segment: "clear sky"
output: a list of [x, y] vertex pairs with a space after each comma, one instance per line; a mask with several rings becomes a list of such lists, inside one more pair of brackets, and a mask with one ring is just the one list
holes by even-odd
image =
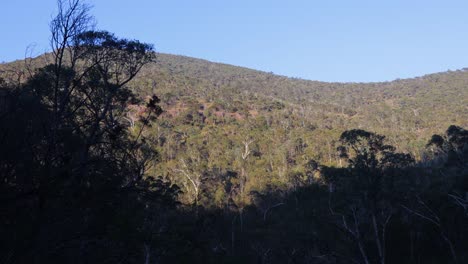
[[[272, 72], [293, 77], [325, 81], [381, 81], [420, 76], [425, 74], [468, 67], [468, 0], [340, 0], [177, 0], [88, 0], [94, 6], [91, 12], [96, 17], [98, 28], [107, 30], [123, 37], [132, 38], [155, 44], [156, 51], [184, 55]], [[54, 12], [56, 4], [55, 0], [3, 0], [0, 11], [0, 30], [2, 37], [0, 48], [0, 61], [10, 61], [24, 58], [28, 46], [33, 43], [35, 56], [48, 50], [49, 33], [48, 24]]]

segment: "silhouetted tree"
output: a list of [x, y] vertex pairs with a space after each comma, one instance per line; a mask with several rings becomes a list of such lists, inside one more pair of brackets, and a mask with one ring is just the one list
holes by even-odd
[[[385, 144], [385, 136], [362, 130], [357, 129], [343, 132], [339, 139], [341, 144], [337, 149], [341, 157], [348, 159], [348, 172], [344, 175], [337, 175], [329, 180], [336, 186], [336, 191], [330, 197], [330, 212], [337, 217], [337, 223], [350, 237], [357, 247], [364, 263], [385, 263], [387, 254], [386, 239], [388, 226], [397, 209], [393, 202], [393, 180], [390, 176], [389, 169], [396, 167], [404, 167], [414, 162], [411, 156], [407, 154], [395, 153], [395, 147]], [[333, 196], [338, 202], [333, 201]]]
[[40, 69], [20, 87], [10, 87], [5, 82], [1, 82], [0, 129], [0, 160], [0, 184], [2, 211], [1, 226], [2, 263], [56, 262], [139, 262], [143, 259], [148, 262], [155, 251], [155, 236], [163, 236], [159, 230], [167, 230], [169, 224], [167, 211], [174, 210], [179, 189], [169, 182], [145, 176], [148, 166], [157, 159], [157, 151], [146, 143], [143, 131], [162, 112], [158, 97], [153, 96], [146, 103], [137, 128], [132, 134], [127, 128], [124, 118], [130, 104], [143, 103], [132, 92], [129, 84], [144, 65], [154, 61], [153, 46], [132, 40], [121, 39], [105, 31], [88, 31], [92, 18], [88, 15], [89, 8], [79, 0], [58, 1], [58, 16], [51, 22], [52, 38], [52, 63]]
[[445, 135], [433, 135], [427, 145], [428, 147], [432, 147], [434, 152], [435, 156], [446, 161], [446, 165], [457, 165], [466, 166], [468, 163], [468, 131], [458, 126], [452, 125], [446, 131]]

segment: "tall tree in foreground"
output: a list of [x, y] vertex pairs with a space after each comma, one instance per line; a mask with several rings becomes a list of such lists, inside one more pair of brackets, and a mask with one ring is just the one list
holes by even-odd
[[341, 157], [348, 160], [348, 172], [338, 178], [330, 178], [331, 183], [336, 187], [334, 191], [330, 193], [330, 213], [336, 217], [336, 223], [351, 239], [356, 244], [362, 263], [385, 263], [387, 258], [386, 236], [390, 221], [397, 211], [395, 197], [397, 193], [395, 189], [398, 175], [394, 175], [394, 168], [403, 168], [414, 162], [413, 158], [409, 155], [395, 152], [395, 147], [385, 144], [385, 137], [371, 132], [357, 129], [343, 132], [340, 138], [341, 145], [337, 148]]
[[89, 15], [89, 7], [78, 0], [59, 0], [58, 6], [59, 13], [51, 23], [52, 37], [52, 63], [40, 69], [21, 87], [5, 87], [2, 91], [3, 103], [0, 109], [1, 127], [0, 174], [1, 180], [2, 226], [1, 243], [3, 263], [67, 262], [107, 261], [114, 262], [133, 262], [151, 258], [154, 246], [147, 234], [164, 227], [154, 225], [167, 225], [164, 215], [167, 210], [174, 207], [178, 189], [170, 184], [152, 177], [144, 177], [149, 161], [157, 156], [154, 150], [146, 144], [142, 130], [151, 125], [151, 121], [162, 112], [158, 105], [159, 100], [155, 95], [147, 101], [136, 130], [130, 133], [124, 120], [129, 104], [142, 103], [133, 95], [129, 84], [144, 65], [152, 62], [154, 58], [153, 46], [136, 41], [118, 38], [109, 32], [90, 30], [92, 19]]

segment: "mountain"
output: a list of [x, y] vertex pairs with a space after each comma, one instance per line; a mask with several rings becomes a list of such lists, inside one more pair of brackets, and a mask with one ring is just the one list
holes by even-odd
[[468, 123], [468, 70], [463, 70], [432, 74], [416, 78], [377, 83], [331, 83], [290, 78], [259, 71], [180, 56], [158, 54], [157, 63], [143, 69], [135, 83], [141, 94], [155, 93], [164, 100], [163, 108], [172, 113], [183, 104], [198, 104], [197, 108], [215, 105], [227, 116], [235, 116], [245, 118], [251, 114], [257, 117], [270, 117], [279, 122], [287, 122], [290, 130], [299, 127], [309, 126], [320, 131], [341, 131], [352, 128], [360, 128], [377, 132], [389, 136], [402, 149], [409, 151], [418, 156], [421, 149], [431, 135], [445, 130], [449, 125], [454, 124], [467, 127]]
[[[441, 133], [451, 124], [468, 127], [468, 69], [431, 74], [411, 79], [399, 79], [389, 82], [363, 83], [333, 83], [290, 78], [260, 71], [183, 56], [158, 53], [156, 63], [145, 66], [131, 85], [142, 97], [155, 94], [162, 99], [162, 107], [165, 111], [162, 120], [170, 120], [176, 126], [188, 123], [202, 127], [211, 123], [221, 125], [234, 122], [239, 126], [249, 123], [267, 122], [267, 126], [282, 128], [286, 134], [297, 133], [303, 135], [303, 139], [314, 138], [315, 144], [311, 142], [305, 143], [310, 147], [315, 145], [315, 158], [324, 161], [326, 156], [330, 156], [334, 150], [322, 150], [323, 142], [332, 142], [344, 130], [358, 128], [386, 135], [398, 149], [412, 153], [417, 159], [421, 159], [428, 139], [432, 134]], [[21, 72], [26, 75], [25, 68], [33, 68], [43, 65], [47, 62], [47, 56], [40, 57], [0, 65], [0, 73], [8, 77], [17, 76]]]

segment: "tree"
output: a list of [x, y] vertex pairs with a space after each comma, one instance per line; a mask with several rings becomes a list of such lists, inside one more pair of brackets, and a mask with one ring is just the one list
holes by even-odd
[[431, 138], [426, 147], [431, 147], [432, 152], [438, 160], [442, 160], [448, 165], [462, 165], [468, 163], [468, 131], [459, 126], [451, 125], [447, 130], [443, 136], [435, 134]]
[[[338, 186], [337, 193], [333, 195], [338, 197], [338, 210], [332, 203], [332, 198], [330, 194], [330, 212], [337, 217], [337, 222], [342, 229], [347, 232], [356, 244], [364, 263], [371, 263], [375, 261], [384, 264], [386, 260], [386, 238], [388, 226], [397, 209], [393, 203], [394, 181], [391, 173], [393, 168], [406, 167], [415, 161], [409, 154], [395, 153], [395, 147], [385, 144], [385, 136], [362, 130], [356, 129], [343, 132], [340, 138], [341, 145], [337, 148], [342, 158], [348, 159], [348, 173], [340, 177], [344, 178], [335, 177], [330, 179], [334, 186]], [[372, 247], [365, 246], [372, 243]]]
[[468, 131], [458, 126], [452, 125], [446, 130], [445, 135], [433, 135], [426, 146], [430, 150], [433, 159], [429, 162], [433, 167], [438, 168], [438, 172], [431, 175], [434, 186], [430, 186], [425, 190], [411, 195], [411, 199], [407, 203], [402, 206], [415, 220], [420, 225], [427, 225], [435, 232], [445, 246], [450, 256], [453, 263], [463, 263], [466, 256], [463, 250], [463, 246], [466, 242], [464, 239], [464, 230], [466, 230], [467, 218], [467, 197], [468, 189], [466, 183], [466, 165], [468, 161]]
[[[6, 103], [0, 107], [0, 116], [3, 124], [11, 124], [0, 128], [2, 148], [0, 152], [2, 163], [0, 170], [2, 180], [0, 184], [2, 206], [8, 213], [1, 223], [6, 229], [2, 230], [1, 247], [5, 249], [5, 263], [56, 262], [69, 262], [77, 257], [84, 262], [108, 261], [119, 262], [132, 256], [144, 256], [136, 253], [151, 247], [148, 239], [141, 237], [141, 227], [155, 214], [164, 215], [163, 211], [176, 206], [175, 199], [179, 192], [177, 187], [168, 182], [158, 181], [146, 174], [148, 167], [157, 157], [157, 151], [147, 143], [143, 131], [162, 111], [158, 104], [160, 99], [154, 95], [145, 103], [137, 124], [138, 129], [129, 130], [125, 119], [129, 104], [143, 104], [142, 100], [134, 95], [130, 86], [132, 80], [144, 66], [154, 60], [153, 46], [136, 41], [118, 38], [109, 32], [90, 30], [92, 19], [88, 12], [90, 7], [79, 0], [59, 0], [58, 6], [59, 13], [51, 24], [52, 63], [40, 69], [20, 87], [1, 89]], [[126, 221], [121, 220], [122, 211], [134, 217]], [[148, 225], [153, 229], [146, 232], [153, 232], [161, 226]], [[151, 253], [146, 252], [144, 257], [148, 259]]]

